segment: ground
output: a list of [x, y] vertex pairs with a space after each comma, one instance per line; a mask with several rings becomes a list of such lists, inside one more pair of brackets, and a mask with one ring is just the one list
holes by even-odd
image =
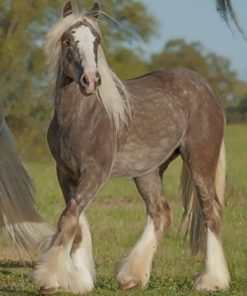
[[[166, 238], [162, 243], [153, 264], [153, 271], [148, 289], [144, 291], [136, 290], [125, 292], [119, 291], [115, 280], [114, 271], [119, 260], [133, 245], [140, 235], [145, 225], [145, 209], [132, 182], [128, 180], [120, 179], [112, 180], [99, 195], [97, 199], [90, 207], [87, 212], [93, 236], [94, 251], [97, 273], [96, 289], [88, 295], [125, 295], [132, 296], [136, 295], [151, 296], [163, 295], [174, 296], [201, 295], [192, 291], [193, 280], [202, 268], [200, 258], [194, 258], [190, 253], [189, 244], [178, 231], [179, 222], [181, 217], [182, 207], [178, 191], [179, 183], [180, 161], [176, 160], [169, 168], [164, 180], [164, 188], [172, 209], [173, 217], [172, 227]], [[227, 182], [226, 205], [224, 216], [224, 222], [223, 241], [232, 279], [230, 291], [226, 292], [211, 293], [210, 295], [247, 295], [247, 248], [246, 239], [247, 217], [246, 211], [247, 205], [247, 184], [245, 180], [247, 173], [247, 158], [246, 154], [247, 140], [247, 126], [227, 126], [226, 133], [227, 167]], [[6, 244], [2, 237], [0, 243], [0, 296], [11, 295], [21, 296], [28, 295], [39, 295], [37, 287], [32, 283], [30, 274], [33, 264], [32, 260], [25, 261], [17, 259], [16, 254]], [[54, 225], [64, 205], [56, 178], [54, 164], [44, 162], [42, 163], [28, 163], [28, 169], [34, 180], [37, 190], [38, 209], [49, 222]], [[70, 295], [65, 293], [60, 293], [61, 296]]]

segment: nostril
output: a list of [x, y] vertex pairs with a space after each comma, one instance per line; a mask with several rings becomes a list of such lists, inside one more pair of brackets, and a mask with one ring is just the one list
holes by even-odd
[[81, 77], [80, 82], [83, 87], [87, 87], [89, 83], [89, 82], [85, 74]]
[[97, 87], [101, 85], [101, 77], [98, 71], [93, 71], [89, 72], [88, 70], [88, 72], [83, 74], [80, 78], [80, 83], [79, 81], [81, 88], [82, 88], [88, 92], [92, 92], [96, 90], [96, 86]]

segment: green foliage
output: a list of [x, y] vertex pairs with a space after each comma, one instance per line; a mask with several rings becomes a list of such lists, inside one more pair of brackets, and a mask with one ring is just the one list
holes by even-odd
[[232, 105], [227, 108], [226, 111], [227, 119], [228, 123], [246, 123], [247, 121], [247, 92], [240, 100], [237, 104]]
[[48, 8], [53, 9], [57, 8], [59, 1], [53, 1], [43, 0], [39, 1], [31, 0], [10, 1], [0, 0], [0, 94], [0, 98], [3, 103], [6, 117], [15, 134], [30, 140], [28, 144], [26, 139], [26, 147], [31, 146], [36, 142], [37, 136], [40, 133], [44, 139], [44, 133], [42, 133], [42, 118], [35, 116], [41, 108], [45, 109], [47, 102], [44, 104], [42, 95], [46, 92], [43, 81], [43, 77], [45, 61], [41, 45], [41, 39], [44, 34], [44, 25], [46, 24], [49, 13]]
[[238, 108], [241, 113], [246, 113], [247, 111], [247, 93], [244, 98], [243, 97], [239, 104]]
[[243, 96], [239, 103], [235, 106], [231, 106], [227, 109], [230, 111], [236, 111], [240, 113], [247, 113], [247, 94], [246, 92], [245, 96]]
[[214, 89], [221, 97], [224, 101], [226, 107], [238, 101], [243, 92], [247, 90], [247, 83], [239, 82], [236, 72], [232, 70], [230, 61], [227, 59], [212, 52], [207, 52], [203, 46], [203, 45], [197, 42], [188, 43], [182, 39], [175, 39], [168, 41], [162, 52], [154, 55], [152, 58], [151, 69], [167, 68], [167, 69], [180, 66], [187, 67], [200, 73], [203, 77], [207, 79]]
[[148, 63], [142, 60], [138, 51], [137, 49], [135, 53], [134, 51], [123, 47], [118, 49], [113, 53], [115, 54], [108, 54], [108, 61], [110, 65], [112, 65], [113, 70], [123, 79], [127, 79], [135, 77], [140, 76], [147, 72], [149, 67]]

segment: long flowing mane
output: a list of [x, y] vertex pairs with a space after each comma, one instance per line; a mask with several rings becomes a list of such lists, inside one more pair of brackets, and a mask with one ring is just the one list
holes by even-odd
[[[128, 123], [131, 118], [130, 95], [124, 84], [110, 68], [106, 60], [103, 48], [99, 44], [98, 53], [98, 71], [101, 76], [101, 84], [98, 88], [96, 95], [103, 105], [108, 115], [114, 126], [117, 133], [121, 131], [122, 127]], [[63, 34], [70, 28], [78, 22], [85, 20], [90, 23], [101, 37], [102, 35], [97, 22], [84, 14], [74, 13], [62, 19], [55, 24], [48, 33], [46, 37], [45, 50], [51, 70], [57, 78], [61, 62], [61, 56], [62, 46], [61, 39]]]

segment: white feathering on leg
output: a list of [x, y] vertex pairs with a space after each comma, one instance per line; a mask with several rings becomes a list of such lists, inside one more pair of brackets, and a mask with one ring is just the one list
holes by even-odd
[[92, 290], [94, 286], [95, 271], [92, 252], [92, 246], [91, 235], [89, 227], [86, 219], [84, 215], [85, 214], [81, 214], [79, 221], [80, 229], [81, 227], [82, 240], [79, 248], [78, 248], [71, 254], [72, 260], [73, 263], [76, 268], [78, 273], [80, 273], [80, 276], [81, 280], [88, 289]]
[[[58, 290], [59, 289], [69, 292], [76, 293], [86, 293], [91, 291], [94, 287], [93, 282], [92, 275], [90, 274], [89, 263], [92, 260], [87, 259], [83, 270], [83, 274], [81, 268], [80, 261], [78, 257], [71, 258], [71, 250], [74, 239], [74, 236], [72, 236], [69, 242], [64, 245], [50, 247], [43, 255], [37, 264], [33, 276], [35, 281], [41, 288]], [[89, 245], [88, 243], [87, 246], [90, 246], [91, 240]], [[85, 241], [88, 240], [84, 237]], [[84, 226], [83, 229], [87, 227]], [[87, 236], [89, 234], [84, 234]]]
[[195, 287], [196, 290], [200, 291], [204, 290], [209, 291], [220, 289], [226, 289], [229, 287], [230, 277], [222, 246], [220, 241], [212, 231], [208, 229], [207, 232], [207, 252], [205, 266], [205, 270], [196, 282]]
[[72, 239], [66, 246], [62, 246], [64, 245], [50, 247], [41, 257], [37, 264], [33, 274], [34, 279], [38, 285], [42, 288], [50, 289], [50, 288], [54, 289], [62, 288], [67, 290], [71, 285], [70, 281], [71, 279], [70, 274], [73, 267], [71, 263], [70, 254], [69, 255], [72, 243]]
[[157, 240], [154, 227], [153, 220], [148, 216], [148, 221], [144, 232], [142, 236], [130, 253], [122, 262], [120, 268], [117, 278], [121, 286], [127, 285], [127, 287], [131, 287], [131, 283], [135, 284], [139, 284], [143, 287], [146, 287], [150, 277], [153, 256], [157, 248]]

